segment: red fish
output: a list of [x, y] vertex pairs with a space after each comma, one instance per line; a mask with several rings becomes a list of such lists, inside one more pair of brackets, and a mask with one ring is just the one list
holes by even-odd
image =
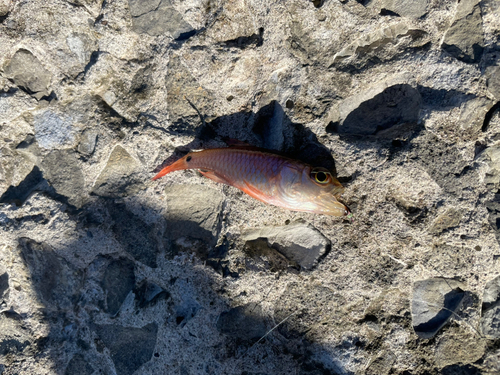
[[252, 197], [264, 202], [295, 211], [302, 211], [337, 216], [343, 216], [349, 214], [348, 208], [335, 198], [341, 195], [344, 189], [338, 180], [325, 168], [317, 167], [269, 152], [240, 147], [229, 147], [203, 150], [198, 152], [191, 152], [163, 169], [152, 179], [155, 180], [173, 171], [192, 169], [197, 169], [206, 177], [218, 182], [236, 187]]

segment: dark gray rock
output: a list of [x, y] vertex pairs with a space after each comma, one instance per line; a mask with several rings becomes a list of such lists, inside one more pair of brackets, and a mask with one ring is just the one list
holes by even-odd
[[483, 334], [496, 338], [500, 338], [500, 276], [498, 276], [487, 283], [484, 290], [482, 306], [482, 312], [481, 325]]
[[295, 262], [305, 269], [310, 269], [316, 265], [319, 259], [325, 255], [331, 249], [331, 242], [316, 229], [309, 224], [305, 224], [298, 222], [286, 226], [276, 227], [269, 227], [258, 229], [251, 229], [247, 230], [242, 233], [242, 240], [247, 242], [256, 240], [260, 238], [267, 240], [269, 246], [277, 250], [287, 258]]
[[82, 133], [79, 144], [78, 145], [78, 152], [85, 156], [89, 156], [92, 155], [95, 149], [97, 138], [97, 134], [95, 131], [87, 129]]
[[108, 211], [113, 221], [112, 229], [116, 239], [122, 245], [124, 249], [137, 260], [154, 269], [157, 265], [156, 257], [162, 246], [161, 239], [161, 234], [155, 226], [146, 223], [127, 209], [124, 204], [109, 202], [107, 206]]
[[463, 0], [458, 3], [455, 17], [452, 24], [446, 33], [442, 44], [442, 48], [451, 55], [456, 58], [467, 63], [476, 63], [481, 59], [484, 48], [484, 38], [480, 4], [480, 0]]
[[81, 354], [75, 354], [68, 364], [65, 371], [65, 375], [90, 375], [94, 372], [94, 368], [87, 362]]
[[175, 315], [175, 323], [181, 327], [181, 328], [185, 326], [191, 319], [193, 319], [201, 308], [201, 305], [189, 295], [183, 295], [183, 299], [181, 303], [174, 307]]
[[496, 193], [494, 196], [493, 201], [485, 202], [485, 206], [488, 212], [488, 219], [491, 226], [495, 233], [496, 239], [500, 244], [500, 194]]
[[231, 337], [238, 338], [242, 340], [253, 340], [261, 338], [266, 334], [267, 330], [265, 322], [265, 317], [263, 313], [261, 305], [254, 303], [250, 303], [245, 305], [234, 308], [220, 314], [217, 323], [217, 328], [221, 333]]
[[31, 52], [25, 49], [19, 49], [5, 67], [4, 71], [7, 77], [11, 79], [18, 86], [24, 89], [38, 100], [49, 94], [49, 86], [53, 75], [44, 67], [38, 58], [34, 56]]
[[452, 279], [438, 278], [433, 278], [415, 282], [413, 286], [412, 313], [412, 322], [415, 332], [419, 337], [427, 339], [432, 338], [447, 322], [459, 307], [465, 294], [462, 289], [462, 284]]
[[19, 248], [23, 261], [30, 271], [32, 284], [40, 299], [48, 310], [57, 310], [71, 308], [76, 301], [82, 282], [81, 272], [75, 269], [64, 259], [56, 254], [56, 252], [51, 247], [44, 243], [40, 243], [28, 238], [19, 238]]
[[139, 190], [144, 187], [144, 178], [141, 173], [142, 169], [141, 163], [134, 158], [121, 146], [119, 144], [113, 148], [106, 165], [98, 177], [94, 185], [92, 192], [97, 195], [105, 197], [115, 198], [122, 197], [134, 194]]
[[483, 370], [471, 364], [467, 364], [463, 365], [459, 364], [454, 364], [452, 365], [447, 366], [443, 367], [440, 371], [440, 374], [445, 375], [480, 375], [484, 374]]
[[119, 258], [121, 259], [112, 260], [107, 267], [101, 282], [102, 287], [106, 295], [106, 299], [103, 310], [113, 316], [117, 314], [122, 304], [128, 295], [133, 289], [135, 285], [134, 263], [130, 260], [125, 258]]
[[158, 327], [156, 323], [151, 323], [140, 328], [117, 326], [119, 325], [96, 325], [95, 328], [97, 334], [106, 347], [109, 349], [117, 374], [124, 375], [131, 375], [143, 365], [151, 359], [157, 340]]
[[372, 135], [400, 124], [415, 123], [418, 121], [422, 102], [419, 92], [409, 84], [400, 83], [396, 84], [389, 84], [384, 82], [374, 87], [343, 101], [337, 108], [333, 108], [327, 130], [336, 131], [340, 134]]
[[136, 303], [138, 308], [142, 308], [155, 305], [158, 302], [163, 299], [164, 300], [170, 298], [170, 293], [158, 285], [147, 281], [144, 281], [134, 289], [134, 293], [136, 297]]
[[380, 3], [381, 13], [389, 12], [394, 13], [400, 16], [407, 17], [412, 19], [416, 19], [420, 18], [427, 13], [428, 0], [415, 0], [411, 1], [399, 0], [381, 0]]
[[169, 239], [175, 241], [182, 238], [187, 238], [200, 240], [208, 246], [211, 247], [215, 245], [220, 231], [221, 223], [221, 216], [222, 204], [224, 200], [224, 195], [220, 192], [202, 185], [172, 185], [165, 189], [167, 197], [167, 227], [166, 234]]
[[0, 313], [0, 356], [13, 355], [19, 355], [24, 349], [30, 345], [32, 339], [27, 328], [23, 324], [18, 315], [15, 313], [5, 311]]
[[78, 162], [76, 154], [71, 150], [53, 150], [42, 160], [42, 167], [45, 177], [58, 194], [62, 195], [68, 198], [68, 203], [73, 205], [79, 208], [83, 205], [85, 192], [84, 188], [85, 182], [83, 172]]
[[432, 134], [427, 132], [411, 141], [412, 146], [408, 156], [410, 159], [418, 161], [421, 165], [440, 187], [449, 194], [460, 197], [473, 187], [478, 186], [481, 182], [476, 169], [469, 167], [469, 163], [464, 160], [461, 153], [457, 148], [455, 144], [446, 142]]
[[7, 273], [6, 272], [0, 275], [0, 309], [3, 305], [4, 301], [8, 299], [9, 293], [9, 277]]
[[129, 4], [133, 25], [133, 30], [139, 33], [146, 33], [152, 36], [162, 35], [168, 33], [175, 39], [184, 40], [195, 34], [195, 30], [183, 18], [181, 14], [172, 6], [169, 0], [148, 0], [144, 1], [138, 0], [129, 0]]

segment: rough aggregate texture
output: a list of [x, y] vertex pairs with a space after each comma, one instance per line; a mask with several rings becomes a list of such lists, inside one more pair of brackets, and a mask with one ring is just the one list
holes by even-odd
[[[0, 374], [191, 374], [409, 374], [500, 374], [500, 3], [496, 0], [313, 0], [113, 0], [0, 1]], [[196, 149], [226, 146], [232, 139], [270, 149], [334, 171], [346, 188], [341, 200], [352, 210], [354, 220], [288, 211], [261, 203], [231, 187], [220, 185], [193, 171], [177, 171], [157, 181], [149, 180], [160, 167]]]

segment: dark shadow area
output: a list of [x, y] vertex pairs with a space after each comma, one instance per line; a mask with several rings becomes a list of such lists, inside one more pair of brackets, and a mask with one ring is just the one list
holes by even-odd
[[481, 127], [482, 132], [486, 132], [488, 130], [489, 124], [494, 115], [500, 110], [500, 102], [495, 103], [486, 114], [483, 122], [482, 129]]
[[[67, 197], [39, 186], [48, 184], [36, 166], [25, 180], [2, 196], [2, 203], [15, 203], [20, 207], [33, 192], [41, 191], [52, 199], [65, 204], [65, 213], [78, 232], [73, 241], [62, 248], [54, 248], [26, 237], [20, 239], [17, 250], [31, 275], [32, 286], [41, 305], [40, 313], [51, 331], [45, 337], [35, 338], [23, 320], [27, 318], [13, 311], [0, 313], [1, 324], [17, 334], [0, 342], [0, 352], [13, 358], [12, 368], [21, 368], [14, 357], [28, 352], [39, 359], [50, 357], [60, 374], [71, 375], [81, 374], [90, 375], [97, 371], [112, 373], [114, 367], [119, 374], [131, 375], [143, 366], [155, 366], [155, 361], [167, 355], [177, 340], [184, 342], [190, 353], [178, 353], [177, 358], [187, 355], [203, 355], [207, 345], [203, 338], [207, 331], [198, 330], [193, 322], [209, 313], [210, 321], [221, 336], [211, 345], [218, 360], [208, 364], [205, 373], [226, 373], [221, 370], [225, 363], [233, 363], [234, 373], [258, 371], [268, 361], [276, 361], [305, 375], [351, 373], [342, 367], [342, 358], [335, 358], [328, 354], [331, 348], [323, 348], [307, 335], [311, 328], [321, 326], [343, 330], [330, 321], [324, 322], [324, 306], [335, 300], [335, 307], [329, 315], [343, 314], [344, 298], [321, 286], [315, 286], [310, 298], [301, 294], [288, 299], [300, 289], [291, 284], [282, 298], [275, 302], [273, 319], [267, 315], [259, 303], [234, 304], [213, 277], [212, 268], [224, 277], [238, 277], [253, 260], [240, 269], [231, 266], [228, 254], [234, 245], [226, 238], [220, 238], [221, 214], [214, 216], [209, 230], [206, 226], [208, 215], [191, 219], [184, 217], [174, 201], [165, 202], [174, 216], [158, 215], [158, 207], [131, 196], [124, 200], [94, 196], [80, 209], [67, 205]], [[292, 122], [278, 103], [273, 101], [256, 113], [245, 111], [217, 118], [196, 128], [194, 142], [176, 149], [166, 163], [204, 145], [223, 144], [225, 139], [236, 139], [335, 171], [335, 163], [330, 152], [307, 127]], [[346, 135], [341, 138], [359, 148], [389, 149], [389, 159], [403, 164], [407, 158], [420, 163], [447, 192], [460, 195], [457, 178], [476, 178], [453, 145], [432, 147], [441, 141], [425, 131], [423, 124], [389, 128], [369, 136]], [[47, 225], [52, 218], [42, 214], [11, 219], [0, 217], [6, 230]], [[347, 336], [335, 352], [351, 353], [368, 348], [378, 350], [377, 342], [367, 343]], [[299, 272], [288, 260], [274, 255], [268, 269], [283, 272]], [[391, 278], [389, 263], [372, 268], [374, 282], [379, 278]], [[173, 261], [175, 254], [193, 254], [206, 264], [201, 266], [189, 261]], [[169, 195], [183, 200], [203, 193], [190, 188]], [[372, 314], [356, 324], [379, 324], [384, 318]], [[0, 279], [0, 301], [13, 285], [1, 286], [10, 276], [1, 274]], [[423, 213], [411, 207], [404, 207], [411, 219], [420, 220]], [[410, 316], [403, 315], [392, 318], [410, 329]], [[142, 317], [141, 326], [131, 326], [124, 322], [132, 316]], [[209, 203], [207, 210], [221, 212], [222, 202]], [[179, 363], [177, 370], [190, 375], [189, 363]], [[456, 295], [449, 295], [447, 302], [451, 306], [457, 302]], [[29, 147], [35, 140], [28, 139], [17, 147]], [[500, 202], [495, 224], [500, 229]], [[206, 191], [202, 200], [215, 194]], [[167, 133], [175, 135], [175, 130], [165, 129]], [[130, 207], [141, 207], [140, 213]], [[263, 247], [258, 240], [254, 247]], [[263, 338], [275, 326], [275, 331]]]
[[[200, 335], [204, 331], [191, 324], [205, 314], [213, 314], [214, 306], [219, 306], [214, 324], [220, 338], [214, 352], [218, 360], [207, 373], [240, 373], [240, 365], [249, 368], [265, 368], [266, 361], [279, 361], [286, 368], [296, 369], [303, 374], [337, 374], [319, 360], [311, 359], [312, 343], [301, 339], [302, 333], [294, 334], [293, 345], [276, 330], [253, 347], [276, 323], [256, 304], [231, 307], [233, 303], [224, 296], [224, 291], [216, 289], [209, 269], [188, 263], [171, 263], [174, 255], [182, 252], [193, 253], [193, 248], [184, 244], [195, 243], [200, 247], [195, 250], [196, 256], [207, 260], [207, 265], [225, 276], [238, 277], [225, 258], [232, 245], [226, 239], [217, 244], [218, 231], [214, 234], [193, 222], [173, 222], [171, 217], [159, 217], [153, 224], [131, 210], [130, 206], [140, 205], [145, 213], [156, 212], [156, 208], [129, 197], [126, 204], [120, 199], [95, 197], [79, 210], [63, 205], [69, 221], [74, 223], [80, 234], [62, 248], [56, 248], [28, 237], [20, 238], [17, 250], [30, 273], [31, 285], [37, 296], [40, 318], [50, 329], [46, 336], [35, 338], [29, 324], [24, 323], [27, 318], [13, 310], [1, 312], [0, 321], [8, 334], [0, 339], [0, 353], [8, 358], [7, 366], [13, 370], [23, 368], [15, 359], [30, 353], [38, 360], [49, 358], [60, 375], [90, 375], [97, 371], [131, 375], [144, 366], [156, 368], [154, 362], [166, 355], [167, 341], [192, 337], [194, 348], [191, 355], [202, 355], [206, 350]], [[47, 216], [44, 222], [27, 216], [16, 221], [4, 220], [5, 229], [10, 230], [26, 225], [43, 227], [50, 222]], [[0, 285], [0, 299], [9, 294], [9, 274], [1, 274], [0, 282], [7, 280], [7, 285]], [[140, 326], [132, 326], [124, 322], [135, 316], [142, 317]], [[184, 234], [200, 232], [206, 240], [202, 241]], [[196, 373], [189, 370], [190, 363], [180, 364], [190, 375]], [[50, 199], [58, 200], [57, 194]], [[79, 260], [85, 258], [84, 265]]]
[[264, 33], [264, 28], [258, 28], [258, 33], [253, 34], [249, 36], [241, 36], [237, 38], [220, 43], [223, 46], [227, 48], [237, 48], [239, 49], [254, 48], [262, 46], [264, 39], [263, 37]]
[[422, 98], [422, 104], [424, 108], [428, 107], [435, 111], [447, 111], [455, 107], [459, 107], [463, 103], [473, 99], [477, 96], [460, 91], [452, 89], [436, 89], [429, 87], [418, 85], [417, 88]]
[[203, 121], [202, 125], [197, 128], [195, 134], [195, 139], [187, 145], [177, 148], [171, 156], [155, 169], [155, 173], [194, 149], [211, 148], [206, 146], [215, 141], [222, 147], [228, 146], [224, 140], [237, 140], [261, 148], [267, 149], [291, 158], [300, 160], [311, 165], [326, 168], [336, 174], [335, 162], [329, 150], [319, 142], [315, 134], [303, 125], [292, 122], [278, 102], [272, 101], [257, 112], [245, 111], [219, 117], [209, 122]]
[[8, 13], [2, 16], [0, 16], [0, 23], [2, 23], [7, 19], [10, 14], [10, 12], [8, 12]]

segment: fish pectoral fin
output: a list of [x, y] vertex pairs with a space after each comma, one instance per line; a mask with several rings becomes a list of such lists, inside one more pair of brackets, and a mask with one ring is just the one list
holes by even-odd
[[213, 171], [204, 170], [200, 170], [200, 173], [204, 176], [216, 182], [225, 184], [230, 185], [231, 185], [228, 181], [221, 176], [217, 174]]
[[269, 197], [256, 188], [247, 184], [246, 183], [246, 187], [241, 187], [240, 189], [245, 193], [253, 198], [263, 202], [266, 203], [270, 203], [270, 201]]

